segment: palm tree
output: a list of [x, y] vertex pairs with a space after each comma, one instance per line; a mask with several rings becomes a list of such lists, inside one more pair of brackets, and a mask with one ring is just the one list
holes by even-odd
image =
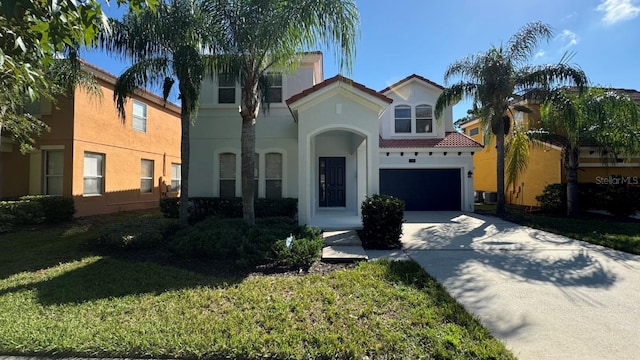
[[598, 88], [590, 88], [582, 94], [564, 89], [551, 92], [541, 109], [541, 116], [540, 129], [531, 129], [528, 133], [529, 138], [545, 141], [553, 140], [554, 144], [559, 144], [562, 148], [563, 161], [566, 172], [567, 182], [567, 214], [572, 217], [579, 212], [578, 177], [580, 146], [587, 146], [598, 149], [603, 159], [615, 161], [620, 157], [629, 157], [640, 153], [640, 108], [635, 102], [623, 93], [608, 89]]
[[241, 149], [241, 177], [244, 221], [252, 225], [255, 221], [254, 202], [255, 125], [261, 102], [268, 106], [269, 98], [269, 84], [267, 72], [292, 69], [299, 62], [302, 52], [319, 47], [330, 47], [339, 58], [341, 68], [350, 69], [359, 25], [359, 17], [356, 5], [354, 0], [295, 0], [289, 1], [267, 0], [249, 0], [243, 1], [219, 0], [220, 10], [225, 30], [218, 40], [222, 47], [223, 56], [218, 57], [217, 71], [234, 74], [240, 81], [242, 87], [240, 113], [242, 120]]
[[202, 81], [207, 68], [212, 68], [216, 49], [214, 41], [220, 37], [217, 33], [221, 30], [220, 22], [217, 18], [216, 4], [210, 1], [188, 0], [170, 0], [159, 3], [155, 9], [144, 7], [135, 12], [129, 11], [121, 21], [110, 19], [111, 34], [106, 32], [100, 35], [100, 44], [102, 48], [132, 61], [132, 65], [119, 76], [115, 84], [114, 98], [119, 114], [124, 122], [126, 99], [132, 95], [137, 88], [149, 85], [162, 85], [164, 98], [166, 102], [176, 78], [178, 83], [179, 95], [181, 102], [181, 159], [180, 224], [185, 227], [188, 223], [188, 187], [190, 147], [189, 142], [189, 130], [198, 108], [199, 95]]
[[526, 25], [510, 38], [506, 45], [492, 46], [488, 51], [468, 56], [450, 65], [444, 75], [446, 85], [454, 77], [460, 78], [458, 82], [444, 89], [436, 103], [435, 111], [438, 118], [446, 107], [464, 98], [470, 99], [478, 110], [480, 119], [486, 135], [489, 131], [496, 137], [497, 157], [497, 215], [503, 215], [505, 210], [504, 184], [505, 156], [505, 135], [510, 129], [510, 119], [507, 113], [512, 110], [530, 112], [526, 106], [514, 105], [514, 100], [525, 94], [536, 93], [534, 89], [547, 89], [557, 83], [568, 83], [582, 89], [587, 82], [585, 74], [580, 70], [570, 66], [563, 62], [553, 65], [536, 66], [528, 65], [527, 61], [532, 57], [539, 43], [552, 37], [552, 31], [549, 25], [539, 22], [534, 22]]

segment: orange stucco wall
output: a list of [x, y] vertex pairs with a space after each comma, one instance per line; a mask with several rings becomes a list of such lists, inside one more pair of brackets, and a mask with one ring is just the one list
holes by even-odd
[[[132, 111], [133, 103], [130, 99], [126, 105], [126, 118], [124, 122], [119, 118], [113, 100], [113, 77], [100, 73], [99, 82], [103, 93], [102, 97], [92, 97], [79, 88], [71, 96], [58, 102], [48, 115], [42, 117], [52, 130], [37, 139], [36, 150], [31, 154], [21, 155], [14, 144], [11, 152], [0, 152], [0, 197], [44, 193], [44, 151], [51, 148], [64, 149], [63, 195], [74, 197], [77, 211], [75, 216], [85, 216], [127, 210], [157, 207], [160, 196], [176, 196], [175, 192], [167, 194], [161, 183], [171, 185], [171, 163], [180, 164], [180, 130], [179, 108], [171, 104], [165, 107], [157, 97], [144, 93], [133, 98], [147, 104], [147, 132], [142, 132], [132, 129]], [[100, 195], [84, 196], [84, 152], [100, 153], [105, 155], [104, 173], [104, 193]], [[154, 188], [152, 193], [141, 194], [141, 159], [154, 160]]]

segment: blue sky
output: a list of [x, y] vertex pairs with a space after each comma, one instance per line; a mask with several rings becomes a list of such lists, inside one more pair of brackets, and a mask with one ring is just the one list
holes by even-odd
[[[531, 64], [557, 63], [565, 52], [575, 53], [569, 62], [581, 67], [594, 85], [599, 85], [640, 90], [640, 0], [460, 0], [438, 1], [412, 0], [359, 0], [358, 5], [361, 18], [361, 30], [354, 67], [346, 76], [375, 90], [380, 90], [411, 74], [416, 73], [445, 86], [443, 75], [449, 64], [470, 54], [486, 50], [492, 45], [500, 45], [526, 23], [540, 20], [550, 25], [554, 31], [553, 39], [541, 44]], [[120, 74], [127, 65], [116, 58], [97, 52], [85, 52], [82, 56], [88, 61], [116, 75]], [[329, 78], [339, 71], [331, 55], [325, 54], [325, 78]], [[470, 104], [463, 102], [454, 107], [454, 119], [465, 116]], [[122, 10], [115, 9], [104, 6], [108, 15], [118, 17]]]

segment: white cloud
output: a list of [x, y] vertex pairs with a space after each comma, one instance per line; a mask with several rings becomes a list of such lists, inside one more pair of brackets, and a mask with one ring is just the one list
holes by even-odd
[[540, 58], [544, 57], [546, 53], [545, 52], [544, 50], [539, 50], [534, 56], [534, 58]]
[[563, 48], [567, 48], [578, 44], [580, 39], [579, 38], [576, 33], [573, 32], [569, 30], [565, 29], [558, 36], [558, 37], [561, 41], [565, 43], [563, 47]]
[[597, 6], [596, 10], [604, 13], [602, 20], [605, 25], [612, 25], [619, 22], [633, 19], [640, 14], [640, 6], [636, 5], [636, 0], [605, 0]]

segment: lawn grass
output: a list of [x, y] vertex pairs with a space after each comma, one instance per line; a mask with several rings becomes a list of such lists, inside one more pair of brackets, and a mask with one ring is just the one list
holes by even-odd
[[0, 236], [0, 353], [20, 355], [195, 358], [364, 358], [513, 359], [513, 355], [444, 291], [442, 287], [413, 262], [375, 261], [327, 274], [248, 276], [207, 275], [155, 262], [95, 255], [83, 244], [97, 234], [98, 222], [20, 231]]
[[[553, 215], [536, 212], [527, 212], [520, 208], [508, 207], [505, 219], [523, 225], [584, 241], [633, 254], [640, 254], [640, 221], [632, 219], [620, 219], [606, 215], [590, 214], [584, 214], [578, 217], [572, 218], [560, 215]], [[485, 206], [479, 208], [476, 204], [476, 211], [484, 213], [495, 211], [495, 206]]]

